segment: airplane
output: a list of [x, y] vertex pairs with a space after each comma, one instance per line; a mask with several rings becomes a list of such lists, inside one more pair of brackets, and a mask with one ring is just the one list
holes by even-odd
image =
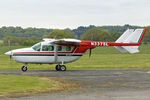
[[106, 46], [107, 47], [112, 46], [119, 50], [119, 51], [123, 53], [128, 52], [132, 54], [134, 53], [138, 53], [139, 52], [138, 48], [143, 38], [145, 33], [146, 33], [146, 29], [142, 28], [138, 28], [140, 29], [128, 29], [114, 42], [109, 42], [93, 41], [87, 40], [69, 39], [51, 39], [47, 38], [43, 39], [43, 41], [36, 44], [31, 47], [27, 48], [18, 49], [14, 50], [11, 50], [5, 53], [7, 55], [15, 59], [16, 61], [24, 64], [21, 68], [22, 71], [25, 72], [27, 71], [27, 64], [56, 64], [56, 68], [55, 66], [56, 71], [66, 71], [67, 68], [66, 68], [65, 64], [68, 63], [73, 62], [77, 60], [88, 50], [89, 50], [89, 58], [91, 55], [92, 48], [93, 49], [97, 47], [102, 47]]

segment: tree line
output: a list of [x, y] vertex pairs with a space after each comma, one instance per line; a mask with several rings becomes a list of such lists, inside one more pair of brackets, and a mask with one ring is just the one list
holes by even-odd
[[[64, 38], [74, 38], [86, 40], [104, 41], [115, 41], [125, 30], [129, 28], [131, 29], [142, 28], [139, 26], [133, 26], [129, 25], [119, 26], [97, 26], [91, 25], [87, 27], [85, 27], [81, 26], [76, 29], [72, 29], [72, 30], [68, 28], [68, 29], [61, 30], [59, 29], [54, 29], [36, 28], [26, 28], [24, 29], [20, 27], [1, 27], [0, 30], [0, 40], [4, 41], [2, 42], [4, 43], [0, 42], [0, 44], [7, 45], [8, 45], [8, 41], [11, 41], [11, 45], [25, 45], [27, 46], [32, 45], [40, 41], [44, 38], [59, 38], [57, 39]], [[150, 26], [148, 26], [144, 28], [148, 29], [147, 30], [147, 32], [144, 38], [143, 42], [146, 43], [150, 42]]]

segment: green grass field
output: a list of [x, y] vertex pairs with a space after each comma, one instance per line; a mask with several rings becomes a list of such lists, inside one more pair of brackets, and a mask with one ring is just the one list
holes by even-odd
[[53, 88], [53, 86], [52, 82], [50, 82], [41, 78], [37, 77], [21, 76], [4, 75], [0, 75], [0, 96], [9, 95], [13, 93], [13, 94], [18, 93], [26, 93], [27, 91], [30, 92], [34, 92], [35, 90], [40, 91], [46, 90], [50, 88]]
[[4, 43], [3, 42], [3, 40], [0, 40], [0, 44]]
[[[72, 63], [66, 64], [69, 67], [66, 67], [70, 70], [73, 69], [77, 70], [75, 69], [115, 69], [122, 68], [120, 69], [133, 68], [150, 68], [150, 44], [146, 44], [148, 45], [141, 45], [140, 48], [140, 53], [136, 54], [129, 54], [127, 53], [123, 54], [116, 50], [115, 48], [111, 47], [101, 47], [97, 48], [92, 51], [92, 55], [89, 59], [88, 52], [82, 57], [77, 61]], [[0, 69], [7, 70], [20, 70], [20, 69], [23, 64], [15, 62], [13, 59], [11, 60], [10, 61], [9, 57], [4, 55], [5, 52], [8, 51], [8, 47], [6, 46], [4, 46], [0, 48]], [[28, 66], [29, 70], [49, 70], [55, 69], [55, 65], [43, 65], [29, 64]], [[18, 48], [22, 48], [18, 46], [15, 47], [12, 47], [12, 49]]]
[[[82, 57], [78, 61], [68, 64], [67, 65], [69, 70], [78, 70], [83, 69], [81, 70], [90, 69], [130, 69], [135, 68], [142, 69], [144, 68], [149, 69], [150, 67], [150, 44], [148, 45], [144, 45], [140, 46], [140, 50], [141, 52], [137, 54], [129, 54], [127, 53], [123, 54], [117, 51], [115, 48], [111, 47], [101, 47], [93, 50], [91, 58], [89, 58], [88, 53], [88, 52]], [[51, 79], [45, 78], [36, 77], [7, 75], [0, 75], [0, 96], [13, 96], [33, 94], [38, 93], [50, 91], [54, 91], [65, 90], [74, 88], [79, 87], [78, 85], [74, 84], [68, 84], [68, 82], [62, 83], [59, 81]], [[18, 63], [12, 59], [11, 61], [8, 56], [4, 55], [5, 52], [8, 51], [8, 47], [7, 46], [3, 46], [1, 47], [0, 48], [0, 70], [20, 70], [20, 69], [23, 64], [19, 63]], [[29, 64], [28, 66], [29, 70], [53, 70], [55, 69], [55, 65], [43, 65]], [[12, 47], [12, 49], [21, 48], [23, 48], [19, 46], [14, 46], [16, 47]], [[62, 84], [65, 88], [61, 88]]]
[[77, 84], [69, 82], [65, 80], [63, 80], [52, 78], [38, 77], [26, 76], [10, 75], [0, 75], [0, 97], [7, 97], [5, 96], [12, 97], [19, 96], [32, 95], [41, 93], [50, 92], [48, 93], [52, 92], [61, 91], [66, 91], [78, 88], [80, 88], [81, 87]]

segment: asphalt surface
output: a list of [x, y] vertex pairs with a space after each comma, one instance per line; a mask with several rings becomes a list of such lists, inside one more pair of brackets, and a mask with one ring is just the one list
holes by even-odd
[[0, 71], [0, 74], [8, 74], [36, 76], [54, 77], [59, 78], [67, 79], [67, 80], [75, 82], [80, 84], [82, 88], [80, 89], [68, 92], [50, 93], [42, 94], [34, 96], [30, 96], [14, 98], [0, 98], [0, 100], [150, 100], [150, 71], [148, 70], [75, 70], [73, 71], [60, 72], [52, 71], [29, 71], [24, 73], [20, 71]]

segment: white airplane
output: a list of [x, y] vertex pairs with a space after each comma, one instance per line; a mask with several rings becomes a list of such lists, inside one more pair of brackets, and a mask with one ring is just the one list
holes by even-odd
[[21, 68], [23, 72], [27, 71], [27, 64], [56, 64], [56, 70], [59, 71], [66, 71], [66, 66], [63, 64], [68, 63], [78, 60], [89, 48], [89, 56], [91, 56], [91, 50], [97, 47], [106, 46], [113, 46], [121, 52], [124, 52], [135, 53], [139, 52], [138, 48], [143, 38], [146, 31], [146, 29], [135, 29], [137, 30], [132, 29], [128, 29], [121, 35], [117, 41], [113, 42], [109, 42], [91, 41], [86, 41], [74, 39], [42, 39], [45, 41], [36, 44], [31, 47], [27, 48], [12, 50], [5, 53], [7, 55], [14, 58], [17, 62], [24, 63], [24, 66]]

